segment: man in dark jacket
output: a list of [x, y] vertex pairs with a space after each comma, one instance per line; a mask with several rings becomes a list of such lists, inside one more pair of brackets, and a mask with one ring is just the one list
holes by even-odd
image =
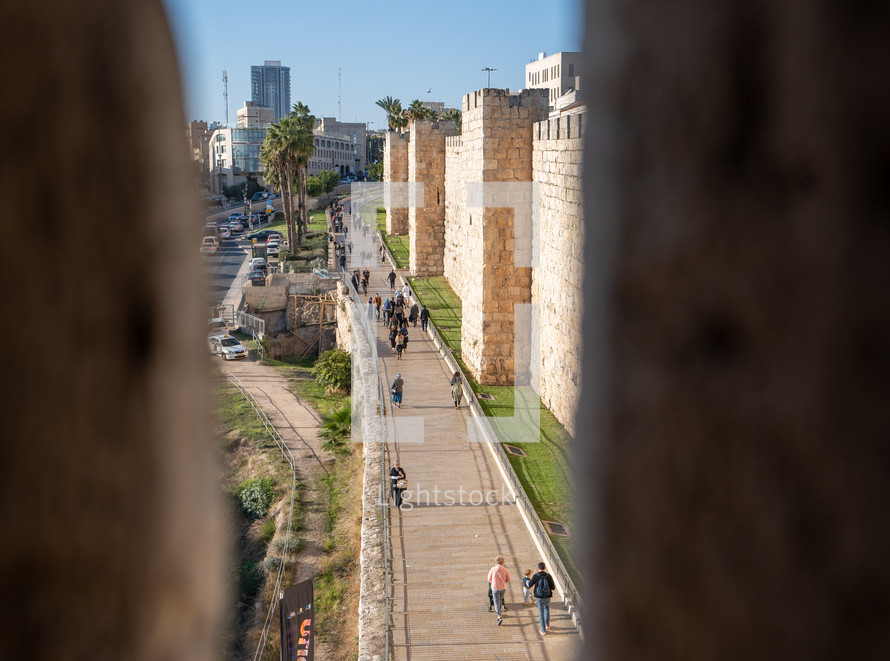
[[550, 628], [550, 601], [555, 585], [553, 578], [545, 570], [545, 565], [542, 561], [537, 564], [538, 570], [530, 580], [530, 586], [537, 601], [539, 613], [540, 627], [540, 634], [544, 636]]
[[396, 507], [400, 507], [402, 502], [402, 493], [405, 489], [398, 488], [397, 484], [399, 480], [406, 480], [406, 473], [400, 466], [399, 461], [394, 461], [393, 466], [390, 471], [391, 486], [391, 490], [393, 501]]
[[424, 306], [420, 312], [419, 319], [420, 317], [422, 331], [426, 331], [430, 316], [428, 311]]

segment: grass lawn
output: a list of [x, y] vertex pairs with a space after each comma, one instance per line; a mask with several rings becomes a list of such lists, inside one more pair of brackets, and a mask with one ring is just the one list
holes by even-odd
[[307, 227], [308, 231], [327, 232], [327, 222], [324, 209], [314, 210], [309, 212], [309, 222]]
[[396, 263], [396, 267], [402, 269], [409, 268], [410, 262], [410, 244], [408, 235], [394, 235], [388, 236], [386, 233], [386, 222], [385, 209], [377, 207], [377, 226], [380, 231], [385, 243], [393, 257]]
[[[514, 444], [527, 452], [528, 457], [517, 457], [507, 453], [508, 458], [534, 508], [542, 520], [554, 521], [569, 525], [572, 521], [572, 504], [574, 497], [571, 462], [571, 437], [548, 409], [541, 404], [541, 435], [539, 443]], [[494, 396], [494, 400], [478, 400], [485, 414], [490, 417], [509, 417], [514, 415], [514, 388], [507, 386], [480, 386], [470, 375], [461, 357], [461, 301], [451, 288], [444, 276], [426, 278], [408, 278], [412, 289], [423, 305], [429, 309], [431, 320], [462, 368], [475, 393], [485, 393]], [[551, 536], [551, 540], [577, 587], [581, 586], [581, 574], [573, 556], [570, 539]]]
[[462, 311], [460, 298], [454, 293], [444, 276], [422, 278], [408, 278], [412, 291], [425, 307], [429, 310], [431, 318], [438, 332], [457, 358], [461, 358], [461, 317]]

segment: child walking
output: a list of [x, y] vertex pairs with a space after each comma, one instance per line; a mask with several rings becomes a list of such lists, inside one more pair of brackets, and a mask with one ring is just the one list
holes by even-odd
[[534, 597], [531, 591], [531, 585], [532, 569], [526, 569], [524, 573], [524, 577], [522, 580], [524, 601], [523, 605], [528, 606], [535, 603]]

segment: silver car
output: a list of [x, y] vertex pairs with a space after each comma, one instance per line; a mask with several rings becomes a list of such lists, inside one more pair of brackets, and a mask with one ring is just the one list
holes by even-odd
[[238, 339], [229, 335], [217, 335], [209, 338], [208, 343], [210, 352], [221, 356], [226, 360], [230, 360], [242, 358], [246, 358], [247, 354], [247, 349], [240, 343]]

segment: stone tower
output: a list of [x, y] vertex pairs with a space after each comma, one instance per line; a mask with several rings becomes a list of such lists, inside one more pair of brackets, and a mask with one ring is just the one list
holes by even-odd
[[389, 130], [386, 134], [384, 150], [384, 183], [389, 187], [389, 194], [385, 196], [386, 218], [386, 234], [391, 235], [405, 235], [408, 231], [408, 199], [406, 182], [408, 181], [408, 135]]
[[454, 122], [448, 121], [435, 122], [425, 121], [416, 121], [411, 124], [410, 141], [408, 147], [408, 182], [424, 185], [421, 200], [419, 188], [416, 201], [408, 210], [408, 222], [410, 242], [410, 269], [416, 277], [443, 275], [444, 269], [445, 235], [445, 138], [455, 134]]
[[[463, 226], [460, 232], [467, 238], [462, 247], [464, 274], [459, 293], [462, 299], [462, 350], [465, 361], [481, 384], [513, 384], [514, 303], [531, 303], [531, 266], [515, 266], [514, 227], [514, 209], [507, 207], [484, 207], [468, 195], [466, 217], [458, 220]], [[547, 91], [534, 89], [512, 94], [507, 90], [483, 89], [463, 96], [461, 146], [465, 180], [472, 187], [473, 182], [492, 183], [528, 183], [530, 193], [532, 178], [532, 139], [534, 123], [546, 118], [548, 113]]]

